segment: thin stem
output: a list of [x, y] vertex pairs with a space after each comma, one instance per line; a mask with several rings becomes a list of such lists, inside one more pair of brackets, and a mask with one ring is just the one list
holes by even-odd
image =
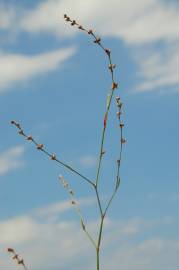
[[123, 144], [123, 125], [121, 121], [121, 105], [120, 107], [118, 102], [117, 105], [118, 103], [119, 112], [118, 110], [119, 115], [119, 119], [120, 133], [120, 146], [119, 159], [117, 161], [117, 170], [116, 183], [115, 188], [110, 198], [104, 211], [104, 215], [106, 215], [107, 211], [109, 208], [117, 192], [120, 185], [120, 169], [122, 156]]
[[104, 221], [104, 216], [105, 218], [104, 214], [101, 218], [100, 228], [99, 231], [98, 242], [96, 250], [96, 257], [97, 263], [96, 267], [97, 265], [97, 270], [101, 269], [100, 268], [100, 248], [102, 236], [103, 227]]
[[97, 262], [96, 269], [99, 270], [100, 268], [99, 260], [100, 258], [99, 257], [100, 253], [99, 255], [99, 250], [96, 250], [96, 264]]
[[99, 176], [100, 172], [102, 159], [103, 155], [103, 149], [105, 137], [106, 127], [108, 118], [108, 114], [110, 109], [111, 104], [114, 92], [113, 89], [110, 95], [110, 98], [109, 103], [107, 107], [107, 109], [105, 115], [106, 119], [106, 123], [103, 128], [101, 143], [100, 148], [99, 159], [97, 168], [96, 179], [96, 185], [98, 185], [99, 180]]
[[85, 228], [85, 232], [88, 238], [95, 248], [96, 248], [96, 244], [94, 240], [86, 229]]
[[97, 200], [100, 212], [102, 218], [103, 215], [103, 212], [101, 203], [99, 195], [97, 186], [95, 186], [95, 190], [97, 198]]

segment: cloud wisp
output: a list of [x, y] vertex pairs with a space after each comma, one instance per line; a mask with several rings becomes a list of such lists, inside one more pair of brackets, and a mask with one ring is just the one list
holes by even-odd
[[0, 154], [0, 175], [4, 175], [9, 172], [13, 170], [17, 169], [23, 166], [22, 156], [23, 156], [25, 150], [24, 147], [20, 146], [15, 146], [17, 147], [13, 147], [1, 153]]
[[[11, 246], [16, 248], [23, 256], [27, 264], [36, 269], [59, 269], [59, 267], [63, 269], [73, 269], [77, 270], [85, 269], [89, 270], [94, 268], [95, 261], [91, 247], [85, 236], [80, 228], [78, 223], [72, 220], [68, 222], [62, 213], [66, 213], [70, 208], [70, 202], [58, 202], [40, 209], [36, 209], [30, 213], [23, 216], [19, 216], [6, 220], [0, 221], [0, 232], [1, 230], [0, 242], [2, 247]], [[106, 220], [105, 233], [103, 241], [104, 253], [102, 254], [103, 260], [103, 269], [116, 269], [119, 265], [124, 270], [141, 270], [145, 268], [147, 270], [152, 269], [157, 270], [161, 265], [163, 270], [168, 270], [169, 263], [172, 263], [172, 269], [177, 270], [177, 262], [178, 256], [179, 240], [166, 238], [159, 235], [154, 231], [159, 228], [172, 225], [166, 218], [162, 219], [147, 220], [142, 218], [132, 218], [127, 220]], [[1, 253], [2, 260], [4, 269], [11, 270], [15, 266], [11, 266], [7, 257]], [[93, 199], [81, 199], [81, 204], [85, 207], [90, 206], [94, 203]], [[95, 221], [90, 221], [87, 227], [93, 232], [95, 229]], [[46, 215], [46, 219], [42, 218]]]
[[[74, 37], [80, 32], [71, 28], [67, 28], [62, 18], [63, 14], [66, 13], [82, 22], [87, 27], [93, 27], [101, 36], [114, 37], [120, 39], [129, 46], [134, 57], [139, 70], [136, 75], [140, 72], [139, 81], [136, 86], [137, 92], [153, 90], [169, 87], [177, 88], [179, 82], [178, 77], [178, 60], [179, 28], [179, 19], [178, 14], [179, 8], [178, 4], [172, 3], [165, 1], [153, 0], [115, 1], [117, 0], [106, 1], [100, 0], [97, 2], [94, 0], [76, 0], [75, 5], [72, 0], [47, 0], [45, 1], [40, 1], [33, 8], [29, 9], [22, 8], [9, 5], [6, 8], [0, 5], [0, 16], [2, 13], [0, 24], [0, 29], [4, 29], [18, 33], [25, 32], [32, 35], [43, 34], [49, 34], [55, 37], [63, 38]], [[34, 71], [30, 70], [32, 65], [28, 56], [5, 55], [1, 55], [2, 60], [5, 61], [5, 70], [7, 70], [7, 58], [11, 57], [14, 63], [16, 57], [19, 64], [27, 63], [27, 69], [19, 71], [22, 73], [21, 78], [26, 76], [25, 72], [30, 78], [32, 74], [46, 71], [37, 64], [36, 57], [32, 57], [31, 62], [36, 62], [34, 65]], [[5, 73], [6, 81], [0, 81], [0, 89], [8, 83], [8, 75]], [[9, 71], [10, 81], [14, 80], [12, 75], [13, 63], [12, 68], [8, 67]], [[53, 68], [46, 69], [47, 72], [58, 67], [54, 59]], [[155, 47], [159, 41], [162, 45], [160, 49]], [[43, 55], [44, 59], [50, 55]], [[87, 14], [91, 14], [90, 18]], [[20, 76], [18, 72], [17, 78]]]
[[0, 53], [0, 60], [1, 58], [0, 67], [0, 71], [1, 75], [0, 82], [0, 92], [6, 91], [8, 89], [15, 83], [28, 80], [32, 77], [54, 70], [58, 68], [69, 58], [74, 54], [75, 50], [76, 49], [72, 48], [61, 49], [54, 51], [33, 56], [26, 55], [14, 54]]

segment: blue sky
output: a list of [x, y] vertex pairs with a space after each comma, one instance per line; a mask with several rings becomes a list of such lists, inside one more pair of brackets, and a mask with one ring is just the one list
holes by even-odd
[[[107, 95], [111, 84], [107, 68], [107, 61], [102, 52], [86, 35], [66, 24], [63, 19], [63, 14], [67, 13], [88, 28], [93, 28], [102, 39], [105, 46], [111, 48], [113, 61], [117, 64], [116, 77], [120, 85], [117, 91], [123, 101], [123, 118], [125, 125], [124, 133], [127, 140], [123, 154], [120, 191], [109, 212], [104, 232], [103, 269], [139, 270], [178, 269], [179, 236], [178, 231], [179, 222], [178, 209], [179, 198], [178, 169], [178, 144], [179, 130], [178, 126], [179, 114], [178, 106], [179, 98], [179, 21], [178, 17], [179, 7], [177, 1], [142, 0], [124, 1], [78, 0], [74, 1], [70, 0], [24, 1], [1, 0], [0, 5], [0, 128], [0, 206], [0, 268], [9, 270], [19, 268], [13, 264], [4, 250], [8, 246], [13, 246], [25, 259], [30, 269], [62, 269], [69, 270], [94, 269], [94, 250], [81, 231], [78, 218], [71, 207], [67, 194], [58, 181], [58, 175], [62, 174], [69, 182], [74, 190], [91, 231], [95, 234], [97, 221], [96, 202], [93, 194], [81, 179], [58, 166], [18, 135], [16, 129], [9, 124], [12, 119], [21, 123], [27, 134], [31, 134], [51, 152], [55, 152], [59, 158], [94, 179]], [[106, 153], [101, 181], [101, 195], [104, 201], [111, 191], [115, 157], [118, 148], [119, 132], [117, 126], [115, 102], [111, 111], [106, 144]]]

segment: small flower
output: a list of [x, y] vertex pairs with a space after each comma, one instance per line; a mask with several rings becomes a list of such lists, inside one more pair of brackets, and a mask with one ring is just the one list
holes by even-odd
[[22, 129], [20, 129], [18, 133], [21, 135], [24, 135], [24, 133]]
[[62, 183], [64, 188], [68, 188], [69, 185], [68, 182], [67, 183], [64, 179], [63, 183]]
[[24, 260], [22, 259], [20, 260], [18, 260], [18, 264], [20, 264], [24, 265]]
[[91, 34], [93, 34], [93, 32], [91, 28], [88, 32], [89, 36]]
[[99, 43], [101, 42], [101, 38], [97, 37], [94, 41], [94, 43], [100, 44]]
[[43, 144], [37, 144], [37, 148], [38, 150], [42, 150], [43, 148]]
[[28, 137], [27, 135], [27, 140], [31, 141], [30, 140], [32, 141], [33, 139], [31, 135], [29, 135]]
[[72, 195], [74, 195], [73, 189], [72, 191], [70, 188], [69, 193]]
[[70, 21], [70, 17], [67, 16], [65, 19], [68, 23]]
[[120, 127], [123, 128], [124, 126], [124, 124], [122, 123], [120, 123]]
[[119, 112], [116, 113], [117, 117], [120, 117], [121, 113], [122, 112], [117, 111]]
[[76, 21], [74, 19], [71, 23], [72, 26], [76, 25]]
[[18, 260], [18, 255], [16, 254], [11, 258], [14, 260]]
[[126, 139], [122, 138], [121, 140], [121, 144], [125, 144], [126, 143]]
[[112, 85], [112, 90], [114, 90], [118, 88], [118, 83], [113, 82]]
[[81, 24], [78, 28], [78, 29], [83, 30], [84, 30], [84, 29], [82, 25]]
[[110, 50], [106, 48], [105, 51], [106, 52], [109, 57], [111, 53], [111, 51]]
[[120, 97], [118, 95], [116, 98], [116, 99], [117, 104], [120, 100]]
[[12, 248], [7, 248], [7, 252], [11, 253], [15, 253], [14, 249]]
[[69, 186], [68, 182], [66, 181], [65, 180], [63, 176], [61, 175], [59, 175], [59, 179], [61, 182], [64, 188], [68, 188]]
[[56, 160], [56, 155], [54, 154], [51, 155], [51, 160]]
[[107, 67], [111, 70], [112, 70], [116, 68], [116, 65], [115, 64], [111, 64]]

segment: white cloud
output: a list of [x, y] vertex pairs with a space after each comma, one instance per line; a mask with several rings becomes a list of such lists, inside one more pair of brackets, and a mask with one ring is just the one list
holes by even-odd
[[[1, 234], [0, 239], [1, 247], [12, 247], [23, 256], [26, 262], [27, 266], [38, 270], [43, 269], [45, 270], [50, 269], [72, 269], [79, 270], [83, 269], [90, 270], [95, 267], [95, 256], [93, 248], [80, 228], [80, 224], [72, 220], [68, 221], [62, 216], [62, 212], [68, 211], [67, 202], [56, 203], [34, 211], [30, 214], [13, 218], [8, 220], [0, 221], [0, 228]], [[154, 231], [160, 229], [164, 226], [169, 230], [171, 224], [166, 222], [166, 218], [154, 220], [147, 220], [140, 218], [131, 219], [122, 221], [112, 220], [107, 220], [104, 232], [102, 259], [102, 269], [116, 269], [120, 265], [121, 269], [126, 270], [141, 270], [145, 268], [147, 270], [153, 269], [155, 270], [159, 269], [168, 270], [170, 262], [172, 264], [172, 270], [177, 270], [178, 264], [178, 258], [179, 240], [166, 238], [160, 236]], [[8, 256], [0, 252], [1, 260], [1, 264], [4, 269], [10, 270], [14, 268], [14, 264]], [[88, 228], [92, 231], [96, 230], [95, 222], [90, 222]], [[87, 205], [91, 205], [90, 200], [83, 199], [82, 201]], [[42, 213], [49, 217], [45, 220], [40, 218]], [[52, 218], [58, 214], [58, 218]]]
[[[81, 23], [88, 28], [94, 28], [99, 35], [118, 38], [122, 40], [132, 48], [131, 52], [133, 56], [139, 55], [135, 59], [141, 71], [140, 81], [136, 88], [140, 91], [156, 90], [163, 87], [174, 87], [178, 86], [178, 60], [179, 28], [179, 15], [178, 17], [179, 6], [173, 2], [172, 5], [169, 1], [155, 0], [132, 0], [119, 1], [113, 0], [109, 1], [99, 0], [76, 0], [74, 5], [74, 0], [48, 0], [38, 2], [38, 4], [29, 10], [18, 7], [13, 8], [8, 5], [3, 19], [2, 16], [2, 27], [12, 29], [17, 32], [25, 31], [31, 34], [47, 34], [54, 35], [61, 38], [76, 36], [80, 32], [64, 22], [62, 17], [64, 13], [76, 19]], [[162, 44], [158, 50], [155, 45], [159, 40]], [[1, 8], [1, 14], [5, 10]], [[145, 52], [141, 55], [141, 50]], [[37, 74], [40, 68], [37, 68]], [[0, 86], [3, 84], [0, 80]], [[36, 73], [35, 67], [33, 72]]]
[[43, 1], [32, 10], [24, 14], [23, 18], [19, 20], [19, 28], [33, 33], [45, 31], [59, 35], [74, 35], [75, 31], [70, 29], [66, 30], [65, 24], [62, 19], [62, 15], [66, 13], [73, 18], [78, 19], [88, 26], [93, 26], [99, 33], [110, 36], [114, 36], [122, 38], [125, 41], [131, 43], [139, 43], [155, 41], [162, 39], [169, 40], [179, 38], [178, 30], [179, 26], [178, 10], [175, 6], [167, 5], [164, 1], [148, 0], [135, 0], [131, 2], [130, 0], [122, 1], [110, 0], [112, 1], [106, 1], [100, 0], [96, 2], [95, 0], [77, 0], [74, 5], [72, 0], [46, 0], [48, 1]]
[[3, 30], [10, 28], [12, 24], [13, 24], [16, 17], [16, 10], [12, 7], [9, 6], [7, 9], [1, 2], [0, 4], [0, 29], [4, 29]]
[[[60, 214], [68, 211], [72, 209], [72, 205], [71, 205], [70, 201], [65, 201], [63, 202], [58, 202], [48, 206], [44, 208], [37, 209], [33, 212], [33, 216], [34, 215], [38, 217], [49, 219], [51, 219], [51, 217], [55, 218]], [[82, 208], [89, 206], [94, 205], [95, 201], [94, 198], [86, 198], [78, 200], [75, 199], [81, 209]]]
[[[14, 23], [17, 31], [22, 30], [32, 33], [40, 33], [44, 32], [57, 35], [75, 35], [76, 32], [72, 28], [68, 27], [68, 31], [62, 17], [64, 13], [66, 13], [85, 24], [88, 27], [93, 27], [100, 33], [109, 36], [115, 36], [120, 38], [129, 43], [142, 43], [161, 40], [174, 40], [179, 38], [179, 31], [178, 33], [179, 24], [178, 11], [179, 7], [176, 5], [172, 5], [168, 4], [164, 1], [156, 0], [134, 0], [118, 1], [114, 0], [108, 1], [98, 0], [100, 1], [92, 0], [75, 0], [75, 6], [73, 0], [45, 0], [47, 1], [42, 1], [29, 11], [18, 8], [6, 7], [5, 17], [4, 21], [8, 22], [3, 24], [11, 27]], [[18, 11], [22, 15], [18, 17]], [[4, 9], [1, 8], [3, 14]]]
[[[18, 28], [31, 33], [37, 33], [42, 32], [49, 33], [53, 33], [58, 36], [73, 36], [79, 32], [66, 25], [62, 18], [62, 14], [66, 13], [82, 22], [86, 27], [94, 27], [97, 33], [106, 36], [118, 37], [131, 46], [135, 45], [133, 52], [135, 55], [141, 52], [141, 44], [145, 51], [144, 55], [135, 59], [141, 71], [141, 82], [137, 86], [137, 90], [142, 91], [158, 89], [160, 87], [175, 86], [179, 84], [178, 73], [178, 49], [171, 50], [172, 42], [175, 42], [177, 48], [179, 41], [179, 20], [178, 13], [179, 7], [175, 5], [170, 5], [163, 1], [150, 0], [118, 1], [115, 0], [107, 1], [100, 0], [96, 2], [95, 0], [86, 1], [80, 0], [76, 1], [74, 5], [72, 0], [48, 0], [39, 4], [32, 10], [26, 13], [24, 17], [19, 22]], [[171, 42], [161, 50], [153, 49], [149, 56], [150, 49], [145, 45], [150, 44], [152, 45], [159, 41], [166, 43]], [[49, 18], [49, 14], [51, 14], [50, 19]]]
[[7, 90], [7, 87], [12, 86], [16, 82], [23, 81], [28, 79], [32, 77], [48, 71], [52, 71], [56, 69], [61, 65], [62, 65], [65, 60], [72, 56], [75, 50], [74, 48], [68, 48], [66, 49], [62, 49], [46, 53], [40, 54], [34, 56], [26, 55], [14, 54], [0, 53], [0, 75], [1, 73], [0, 82], [0, 92]]
[[139, 78], [141, 79], [141, 83], [137, 86], [137, 91], [140, 91], [153, 90], [157, 88], [161, 89], [161, 87], [165, 87], [176, 86], [179, 84], [179, 75], [178, 77], [179, 71], [179, 49], [176, 43], [172, 45], [170, 42], [170, 45], [165, 48], [160, 50], [148, 49], [147, 53], [146, 54], [145, 48], [141, 49], [141, 50], [136, 57], [136, 61], [138, 62], [140, 71], [138, 73]]
[[11, 148], [7, 150], [4, 152], [0, 153], [0, 175], [3, 175], [7, 173], [12, 170], [19, 168], [22, 166], [23, 166], [23, 162], [21, 158], [24, 152], [24, 147], [20, 146], [16, 146], [16, 147]]

